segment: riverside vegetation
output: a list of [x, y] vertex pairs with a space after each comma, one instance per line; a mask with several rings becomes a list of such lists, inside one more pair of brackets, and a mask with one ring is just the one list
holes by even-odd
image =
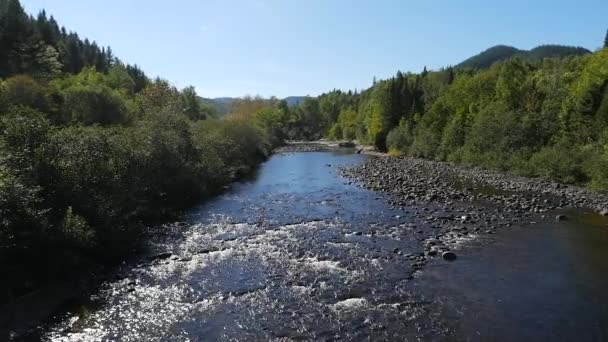
[[219, 190], [228, 182], [248, 172], [268, 156], [272, 148], [283, 141], [290, 127], [299, 127], [298, 118], [290, 116], [286, 103], [275, 100], [245, 99], [236, 102], [227, 118], [212, 121], [213, 109], [202, 104], [193, 87], [178, 90], [163, 79], [150, 80], [137, 66], [125, 64], [115, 57], [110, 48], [103, 48], [59, 26], [55, 20], [42, 12], [35, 18], [27, 16], [18, 0], [0, 0], [0, 262], [5, 280], [0, 287], [0, 303], [35, 289], [49, 279], [77, 278], [79, 273], [95, 270], [98, 265], [117, 262], [130, 253], [147, 225], [177, 214], [183, 209]]
[[[322, 134], [335, 139], [356, 139], [364, 144], [372, 144], [381, 150], [396, 154], [464, 164], [512, 172], [527, 176], [539, 176], [563, 182], [604, 190], [608, 189], [608, 36], [605, 49], [590, 53], [579, 48], [547, 47], [536, 49], [535, 58], [516, 55], [503, 61], [493, 48], [463, 65], [492, 65], [487, 68], [476, 69], [464, 66], [451, 67], [436, 71], [424, 71], [418, 74], [398, 72], [395, 77], [374, 83], [372, 87], [359, 93], [335, 90], [310, 101], [307, 106], [317, 108]], [[538, 58], [538, 51], [546, 51], [546, 58]]]

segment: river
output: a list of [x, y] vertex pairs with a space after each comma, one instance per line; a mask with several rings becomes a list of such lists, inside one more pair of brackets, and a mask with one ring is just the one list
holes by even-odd
[[608, 229], [605, 220], [581, 210], [569, 212], [570, 220], [505, 229], [490, 237], [464, 241], [456, 251], [459, 258], [451, 263], [438, 257], [424, 263], [417, 262], [424, 253], [423, 241], [434, 234], [432, 226], [418, 224], [417, 216], [434, 208], [395, 208], [387, 204], [387, 196], [360, 187], [339, 175], [338, 168], [363, 162], [367, 157], [342, 148], [332, 152], [286, 153], [275, 155], [261, 166], [254, 176], [233, 185], [223, 194], [193, 209], [185, 222], [167, 225], [167, 235], [151, 240], [148, 252], [131, 260], [118, 270], [114, 279], [50, 324], [41, 328], [37, 336], [52, 341], [116, 341], [382, 340], [494, 340], [517, 341], [557, 340], [596, 341], [608, 339]]

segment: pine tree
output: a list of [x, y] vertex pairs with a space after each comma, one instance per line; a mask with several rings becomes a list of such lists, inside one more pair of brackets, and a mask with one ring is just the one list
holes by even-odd
[[604, 48], [608, 48], [608, 29], [607, 31], [604, 42]]
[[24, 49], [24, 45], [28, 43], [33, 33], [27, 16], [18, 0], [2, 0], [0, 3], [0, 77], [5, 77], [12, 74], [20, 72], [22, 62], [21, 57], [24, 57], [19, 53]]
[[134, 91], [137, 93], [141, 91], [149, 84], [149, 80], [143, 71], [136, 65], [127, 65], [126, 68], [128, 73], [131, 77], [135, 83], [135, 86]]
[[191, 119], [194, 120], [202, 120], [206, 119], [205, 113], [201, 111], [201, 107], [194, 87], [190, 86], [183, 89], [180, 98], [180, 102], [183, 113]]

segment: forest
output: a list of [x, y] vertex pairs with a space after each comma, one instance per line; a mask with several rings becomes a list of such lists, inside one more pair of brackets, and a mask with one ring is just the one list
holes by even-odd
[[0, 287], [0, 302], [30, 291], [49, 278], [60, 279], [95, 270], [99, 264], [113, 264], [133, 252], [148, 225], [179, 215], [182, 210], [221, 190], [225, 184], [249, 172], [268, 156], [273, 146], [282, 143], [283, 135], [278, 134], [277, 123], [286, 123], [286, 103], [250, 98], [234, 103], [230, 116], [223, 120], [212, 120], [213, 109], [201, 103], [193, 86], [178, 90], [166, 80], [149, 78], [138, 66], [126, 64], [117, 58], [109, 47], [102, 47], [59, 26], [55, 19], [42, 11], [36, 18], [27, 15], [18, 0], [0, 0], [0, 261], [6, 281]]
[[[550, 178], [561, 182], [581, 185], [600, 190], [608, 190], [608, 34], [603, 49], [588, 54], [577, 48], [559, 48], [560, 56], [532, 59], [516, 56], [504, 60], [499, 56], [482, 55], [477, 61], [493, 58], [498, 60], [486, 68], [450, 67], [435, 71], [424, 70], [420, 73], [398, 73], [392, 78], [376, 82], [372, 87], [359, 93], [335, 90], [308, 101], [306, 106], [318, 109], [319, 125], [322, 135], [334, 139], [356, 140], [392, 154], [431, 159], [511, 172], [525, 176]], [[563, 55], [564, 51], [571, 51], [571, 55]], [[555, 46], [547, 51], [556, 51]]]

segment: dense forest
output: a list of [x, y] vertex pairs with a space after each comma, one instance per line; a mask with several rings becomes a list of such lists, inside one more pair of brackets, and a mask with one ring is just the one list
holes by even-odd
[[514, 57], [519, 57], [524, 60], [530, 62], [539, 62], [546, 58], [555, 58], [578, 55], [583, 55], [591, 53], [589, 50], [579, 47], [573, 47], [557, 45], [545, 45], [539, 46], [528, 51], [515, 48], [510, 46], [499, 45], [488, 49], [483, 52], [468, 59], [457, 65], [456, 68], [487, 68], [496, 62], [505, 61]]
[[484, 63], [484, 68], [458, 67], [432, 71], [424, 70], [419, 74], [398, 72], [394, 77], [378, 82], [360, 94], [335, 90], [314, 99], [307, 99], [303, 106], [319, 110], [309, 115], [318, 118], [322, 135], [336, 139], [357, 140], [391, 153], [465, 164], [507, 171], [528, 176], [540, 176], [599, 189], [608, 189], [608, 47], [608, 34], [605, 48], [594, 53], [585, 53], [581, 49], [551, 46], [547, 51], [560, 51], [557, 58], [526, 58], [517, 54], [503, 61]]
[[121, 62], [108, 47], [102, 47], [59, 26], [55, 19], [42, 12], [35, 18], [26, 14], [18, 0], [0, 0], [0, 263], [5, 281], [0, 287], [0, 302], [30, 291], [49, 278], [56, 279], [92, 270], [101, 263], [114, 263], [132, 251], [147, 225], [177, 214], [184, 208], [219, 190], [228, 182], [248, 172], [267, 156], [274, 145], [280, 144], [287, 131], [277, 124], [297, 124], [287, 121], [287, 103], [257, 99], [242, 99], [233, 104], [230, 116], [221, 121], [209, 119], [213, 112], [202, 104], [193, 87], [178, 90], [163, 79], [150, 80], [139, 67]]

